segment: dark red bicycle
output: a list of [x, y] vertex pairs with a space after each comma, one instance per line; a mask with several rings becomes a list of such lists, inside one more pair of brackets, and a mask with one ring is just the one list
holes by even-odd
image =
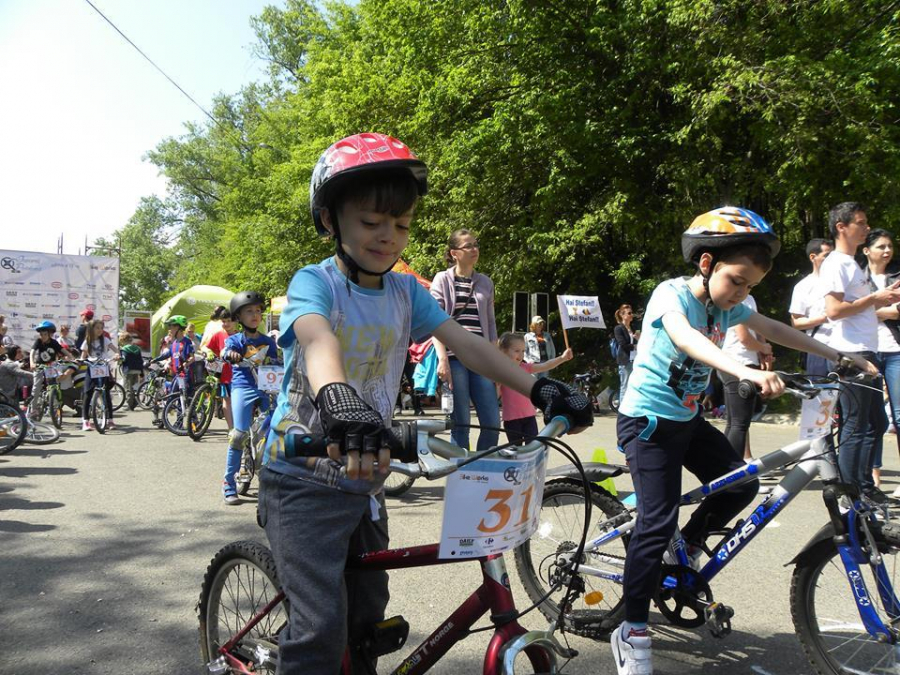
[[[250, 541], [238, 541], [225, 546], [215, 556], [207, 569], [198, 606], [201, 651], [209, 673], [216, 675], [262, 673], [274, 673], [278, 658], [278, 635], [288, 622], [289, 607], [279, 584], [273, 556], [264, 545]], [[494, 633], [488, 645], [483, 662], [483, 675], [511, 674], [517, 657], [524, 652], [536, 673], [558, 673], [557, 656], [569, 659], [578, 653], [564, 646], [555, 638], [556, 623], [543, 631], [527, 631], [516, 621], [519, 617], [509, 585], [506, 563], [502, 554], [470, 559], [439, 559], [437, 544], [372, 552], [349, 560], [346, 573], [403, 569], [465, 562], [478, 563], [482, 572], [482, 584], [393, 671], [407, 675], [418, 675], [431, 669], [486, 614], [494, 621]], [[461, 461], [472, 458], [464, 450], [434, 435], [449, 428], [443, 420], [425, 420], [404, 423], [406, 443], [417, 444], [419, 463], [407, 464], [391, 461], [392, 470], [413, 477], [439, 478], [456, 471]], [[394, 617], [375, 625], [362, 644], [347, 646], [342, 675], [351, 675], [349, 648], [358, 648], [372, 658], [400, 650], [406, 641], [410, 627], [402, 617]], [[540, 433], [543, 438], [555, 438], [566, 432], [567, 421], [557, 417]], [[513, 452], [518, 457], [546, 451], [544, 442], [537, 440]]]

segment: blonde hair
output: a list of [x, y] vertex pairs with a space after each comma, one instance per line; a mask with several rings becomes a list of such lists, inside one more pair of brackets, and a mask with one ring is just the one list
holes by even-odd
[[196, 331], [196, 327], [194, 323], [192, 322], [190, 323], [188, 323], [186, 327], [186, 331], [190, 331], [192, 330]]
[[131, 342], [133, 338], [129, 332], [125, 331], [121, 331], [118, 335], [119, 342]]
[[623, 322], [622, 318], [624, 315], [625, 310], [632, 310], [631, 304], [623, 304], [615, 311], [615, 319], [617, 324], [622, 324]]
[[545, 321], [542, 321], [538, 322], [533, 322], [529, 324], [529, 331], [533, 333], [537, 332], [536, 331], [535, 328], [540, 325], [545, 327], [544, 328], [546, 329], [546, 323]]
[[510, 349], [515, 342], [520, 341], [524, 343], [524, 337], [520, 334], [512, 332], [504, 332], [499, 338], [497, 342], [498, 348], [504, 352]]

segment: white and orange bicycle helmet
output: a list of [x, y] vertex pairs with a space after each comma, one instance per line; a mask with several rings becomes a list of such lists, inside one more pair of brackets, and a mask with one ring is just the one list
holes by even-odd
[[695, 218], [688, 229], [682, 234], [681, 243], [684, 260], [688, 263], [697, 264], [703, 252], [710, 252], [715, 256], [716, 251], [733, 246], [745, 244], [758, 244], [767, 247], [771, 256], [775, 257], [780, 250], [780, 241], [769, 224], [761, 216], [750, 210], [736, 207], [726, 206], [707, 212]]

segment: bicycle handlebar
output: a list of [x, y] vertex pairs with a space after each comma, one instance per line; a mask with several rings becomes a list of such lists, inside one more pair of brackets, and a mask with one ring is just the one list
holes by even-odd
[[[435, 436], [435, 434], [452, 429], [449, 420], [419, 420], [397, 423], [390, 429], [404, 450], [416, 449], [418, 461], [409, 463], [391, 460], [390, 465], [391, 471], [414, 478], [424, 477], [431, 480], [445, 476], [456, 471], [462, 463], [468, 463], [492, 454], [510, 457], [525, 455], [544, 449], [545, 445], [541, 440], [536, 439], [523, 446], [516, 446], [499, 450], [491, 449], [479, 452], [469, 452], [450, 442]], [[323, 457], [327, 455], [327, 441], [325, 437], [308, 434], [287, 434], [284, 439], [286, 457]], [[568, 431], [569, 423], [563, 416], [553, 418], [539, 434], [539, 438], [557, 438]]]
[[[835, 372], [825, 376], [812, 376], [804, 374], [791, 373], [776, 371], [776, 375], [785, 383], [785, 393], [801, 398], [814, 398], [821, 390], [834, 389], [836, 385], [842, 383], [863, 386], [871, 385], [872, 378], [864, 372], [857, 371], [857, 374], [849, 377], [842, 373]], [[738, 385], [738, 395], [743, 399], [748, 399], [759, 392], [759, 387], [753, 382], [749, 380], [741, 380]], [[814, 382], [813, 378], [825, 380], [821, 382]]]

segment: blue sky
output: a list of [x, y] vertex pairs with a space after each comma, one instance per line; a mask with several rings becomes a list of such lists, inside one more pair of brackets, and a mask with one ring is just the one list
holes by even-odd
[[[182, 135], [185, 122], [206, 119], [202, 113], [146, 61], [83, 0], [0, 0], [0, 138], [0, 225], [2, 249], [56, 252], [59, 234], [64, 233], [64, 253], [74, 254], [97, 237], [107, 235], [126, 223], [143, 195], [165, 194], [165, 181], [142, 156], [165, 137]], [[94, 4], [190, 95], [208, 110], [217, 92], [235, 93], [246, 83], [264, 79], [265, 64], [251, 55], [255, 39], [248, 21], [267, 5], [281, 5], [278, 0], [92, 0]]]

